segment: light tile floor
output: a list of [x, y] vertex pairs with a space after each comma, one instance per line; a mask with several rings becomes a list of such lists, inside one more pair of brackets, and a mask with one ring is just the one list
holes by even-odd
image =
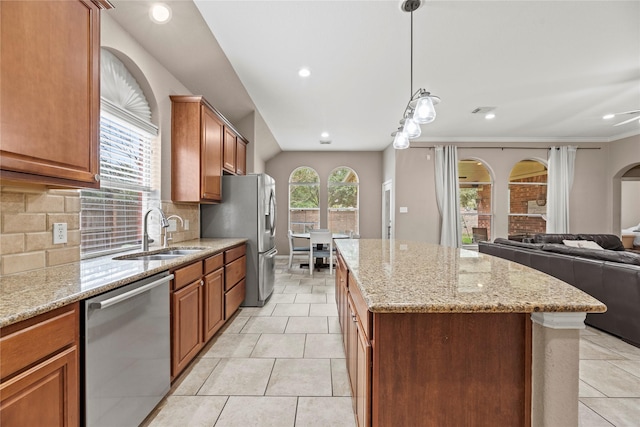
[[[264, 308], [243, 308], [206, 347], [197, 359], [187, 369], [187, 374], [174, 384], [170, 392], [143, 425], [151, 427], [234, 426], [287, 426], [351, 427], [355, 424], [334, 296], [334, 277], [325, 272], [316, 272], [311, 278], [307, 269], [287, 269], [287, 257], [278, 257], [276, 265], [276, 284], [274, 294]], [[640, 349], [595, 329], [588, 328], [581, 333], [580, 387], [579, 404], [580, 427], [640, 426]]]
[[580, 427], [601, 427], [622, 426], [636, 427], [640, 426], [640, 348], [635, 347], [601, 331], [592, 328], [588, 328], [582, 331], [580, 343], [580, 374], [579, 407]]
[[241, 308], [238, 313], [214, 338], [187, 369], [187, 374], [174, 384], [170, 392], [143, 425], [151, 427], [231, 426], [320, 427], [355, 427], [350, 390], [335, 303], [334, 286], [335, 275], [329, 275], [327, 271], [317, 272], [311, 277], [308, 269], [287, 269], [288, 257], [278, 257], [276, 264], [276, 281], [274, 293], [268, 303], [263, 308]]

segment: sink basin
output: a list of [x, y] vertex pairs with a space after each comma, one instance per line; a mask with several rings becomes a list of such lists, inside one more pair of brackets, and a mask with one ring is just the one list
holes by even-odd
[[161, 260], [168, 260], [198, 253], [206, 248], [175, 248], [173, 249], [167, 249], [152, 253], [137, 253], [115, 257], [112, 259], [117, 260], [129, 260], [127, 261], [136, 260], [144, 261]]
[[185, 255], [177, 254], [158, 253], [154, 254], [147, 254], [133, 255], [129, 255], [118, 257], [112, 258], [115, 260], [140, 260], [144, 261], [157, 260], [168, 260], [181, 257]]
[[167, 251], [164, 251], [160, 254], [165, 255], [188, 255], [197, 253], [203, 250], [204, 249], [171, 249]]

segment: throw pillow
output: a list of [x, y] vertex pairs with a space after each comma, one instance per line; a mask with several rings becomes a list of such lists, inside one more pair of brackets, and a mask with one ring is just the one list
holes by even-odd
[[595, 242], [591, 241], [583, 240], [563, 240], [563, 244], [566, 246], [578, 248], [589, 249], [593, 249], [604, 250], [602, 247]]

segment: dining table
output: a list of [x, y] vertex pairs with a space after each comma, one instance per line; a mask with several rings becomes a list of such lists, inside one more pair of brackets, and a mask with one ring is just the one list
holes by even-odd
[[[332, 233], [332, 239], [348, 239], [352, 237], [350, 234], [342, 233]], [[305, 232], [303, 233], [292, 233], [292, 238], [310, 239], [310, 232]], [[322, 262], [321, 258], [316, 258], [314, 266], [316, 269], [325, 268], [329, 267], [329, 265]], [[317, 244], [316, 246], [317, 250], [323, 250], [323, 244]], [[305, 267], [309, 267], [309, 263], [301, 263], [300, 266], [301, 268]]]

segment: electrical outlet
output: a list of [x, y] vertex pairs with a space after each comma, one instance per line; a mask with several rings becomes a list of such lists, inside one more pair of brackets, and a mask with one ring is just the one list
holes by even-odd
[[168, 220], [169, 226], [166, 231], [169, 232], [176, 232], [177, 230], [177, 221], [174, 219], [170, 219]]
[[53, 244], [62, 244], [67, 243], [67, 223], [53, 223]]
[[399, 210], [400, 213], [408, 213], [408, 207], [400, 207]]
[[189, 230], [189, 220], [186, 220], [185, 218], [184, 223], [184, 229], [185, 231]]

